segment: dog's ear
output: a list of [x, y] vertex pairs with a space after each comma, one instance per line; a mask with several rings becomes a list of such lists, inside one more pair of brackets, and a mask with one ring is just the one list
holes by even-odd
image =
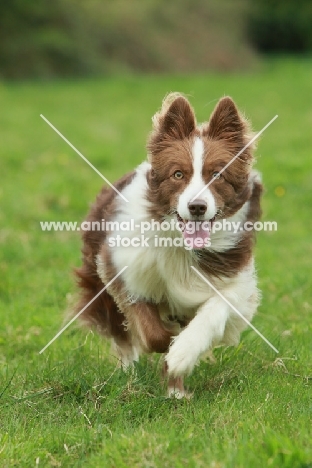
[[[215, 108], [207, 125], [203, 131], [204, 135], [214, 140], [224, 140], [229, 149], [233, 154], [238, 152], [243, 149], [246, 144], [252, 139], [253, 135], [249, 123], [239, 112], [233, 100], [229, 97], [225, 97], [220, 100]], [[252, 158], [252, 151], [255, 145], [251, 145], [240, 155], [240, 159], [248, 160]]]
[[153, 119], [153, 129], [148, 142], [148, 150], [153, 154], [158, 153], [174, 140], [182, 140], [187, 137], [195, 130], [196, 122], [194, 112], [187, 99], [178, 93], [171, 93], [164, 100], [161, 110], [154, 115]]
[[182, 96], [177, 96], [173, 101], [164, 115], [162, 125], [162, 130], [166, 136], [171, 137], [175, 139], [181, 140], [189, 136], [194, 130], [196, 125], [194, 113], [187, 99]]

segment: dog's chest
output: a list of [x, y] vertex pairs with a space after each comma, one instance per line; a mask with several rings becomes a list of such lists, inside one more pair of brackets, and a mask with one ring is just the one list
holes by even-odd
[[123, 280], [129, 296], [129, 300], [135, 301], [140, 300], [150, 301], [158, 304], [163, 303], [167, 303], [170, 310], [174, 313], [189, 315], [201, 304], [211, 296], [211, 290], [197, 276], [192, 269], [193, 260], [190, 252], [180, 248], [146, 248], [141, 247], [137, 248], [116, 249], [113, 254], [113, 261], [118, 270], [127, 265], [128, 267], [123, 274]]

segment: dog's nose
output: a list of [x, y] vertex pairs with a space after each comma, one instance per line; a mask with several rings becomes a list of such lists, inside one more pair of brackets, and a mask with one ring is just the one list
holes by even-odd
[[196, 199], [188, 203], [188, 208], [191, 214], [191, 215], [196, 216], [204, 215], [206, 213], [207, 209], [207, 204], [205, 200], [200, 199]]

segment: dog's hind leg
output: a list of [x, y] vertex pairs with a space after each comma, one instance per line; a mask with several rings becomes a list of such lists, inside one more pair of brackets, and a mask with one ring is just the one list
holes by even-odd
[[124, 370], [131, 368], [135, 362], [139, 360], [140, 350], [138, 346], [133, 345], [130, 341], [126, 342], [117, 340], [113, 338], [112, 341], [112, 351], [113, 355], [117, 358], [120, 366]]

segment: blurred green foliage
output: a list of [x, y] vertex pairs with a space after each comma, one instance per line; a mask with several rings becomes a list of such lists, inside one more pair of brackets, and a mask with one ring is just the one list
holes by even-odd
[[0, 75], [4, 78], [52, 78], [56, 76], [80, 75], [109, 73], [115, 71], [135, 70], [152, 72], [169, 71], [184, 71], [191, 72], [210, 69], [225, 70], [247, 68], [253, 63], [254, 55], [244, 38], [244, 20], [246, 11], [246, 0], [177, 0], [89, 0], [88, 2], [81, 0], [1, 0], [0, 5]]
[[37, 77], [77, 74], [83, 74], [89, 70], [99, 66], [95, 41], [92, 31], [92, 23], [88, 17], [84, 15], [78, 1], [70, 0], [26, 0], [1, 0], [0, 5], [0, 74], [6, 78]]
[[257, 49], [264, 52], [273, 51], [299, 52], [312, 49], [312, 0], [133, 0], [17, 0], [0, 0], [0, 78], [9, 79], [32, 78], [49, 78], [72, 76], [99, 75], [129, 71], [160, 72], [191, 72], [212, 70], [225, 71], [251, 68], [257, 61]]
[[248, 28], [249, 36], [253, 45], [262, 52], [304, 52], [312, 50], [312, 0], [257, 0], [250, 3], [250, 15], [248, 23]]

